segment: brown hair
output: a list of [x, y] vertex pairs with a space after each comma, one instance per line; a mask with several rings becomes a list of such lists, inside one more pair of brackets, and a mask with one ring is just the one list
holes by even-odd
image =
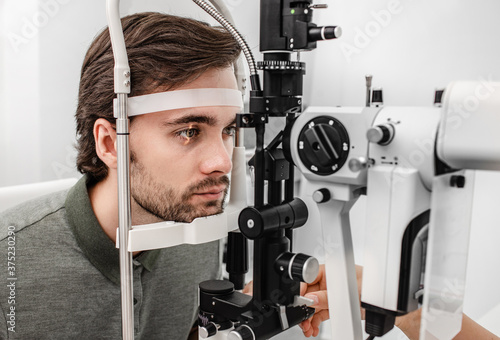
[[[122, 23], [131, 73], [131, 97], [153, 92], [158, 86], [163, 90], [174, 89], [192, 81], [209, 69], [227, 67], [234, 63], [240, 52], [240, 47], [234, 38], [225, 30], [196, 20], [158, 13], [149, 12], [131, 15], [123, 18]], [[107, 166], [97, 157], [93, 132], [94, 123], [99, 118], [104, 118], [114, 125], [113, 110], [114, 84], [113, 73], [114, 61], [108, 29], [106, 27], [93, 41], [85, 57], [82, 67], [76, 116], [77, 130], [77, 167], [80, 172], [86, 174], [96, 181], [104, 179], [108, 172]]]

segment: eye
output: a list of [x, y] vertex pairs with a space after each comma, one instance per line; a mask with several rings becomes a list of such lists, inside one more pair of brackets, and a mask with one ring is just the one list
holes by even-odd
[[234, 136], [236, 132], [236, 126], [229, 126], [225, 128], [224, 127], [223, 133], [229, 136]]
[[198, 129], [194, 128], [190, 128], [176, 132], [176, 135], [182, 138], [186, 139], [190, 139], [194, 138], [199, 135], [200, 131]]

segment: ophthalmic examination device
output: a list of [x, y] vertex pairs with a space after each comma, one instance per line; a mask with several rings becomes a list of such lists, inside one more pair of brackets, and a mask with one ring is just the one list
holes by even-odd
[[[499, 127], [500, 83], [455, 82], [446, 87], [441, 107], [386, 107], [374, 104], [379, 93], [371, 90], [371, 78], [367, 78], [367, 98], [365, 107], [309, 107], [302, 113], [302, 92], [305, 63], [291, 60], [292, 53], [314, 50], [317, 41], [338, 38], [341, 34], [341, 27], [329, 26], [319, 27], [311, 22], [313, 11], [325, 5], [314, 5], [312, 1], [260, 0], [260, 48], [264, 60], [256, 64], [246, 43], [234, 27], [222, 14], [229, 15], [222, 3], [193, 0], [234, 35], [240, 44], [249, 66], [251, 87], [248, 113], [237, 114], [238, 129], [254, 128], [256, 137], [255, 153], [250, 162], [254, 172], [254, 203], [247, 207], [245, 151], [240, 138], [236, 139], [229, 202], [223, 214], [197, 219], [191, 223], [166, 222], [143, 226], [131, 226], [130, 209], [128, 126], [131, 78], [121, 26], [117, 0], [107, 0], [108, 20], [115, 60], [115, 81], [118, 146], [119, 227], [117, 241], [120, 251], [123, 333], [123, 339], [133, 339], [131, 253], [135, 251], [166, 247], [184, 243], [198, 244], [229, 236], [227, 267], [231, 281], [215, 280], [199, 283], [199, 335], [202, 339], [257, 340], [270, 338], [311, 317], [315, 313], [309, 300], [300, 296], [299, 282], [312, 282], [317, 276], [319, 264], [316, 258], [292, 251], [293, 230], [305, 225], [311, 207], [294, 195], [294, 168], [298, 169], [307, 183], [304, 194], [317, 205], [322, 224], [332, 337], [336, 339], [362, 339], [360, 304], [366, 311], [366, 331], [371, 337], [382, 336], [394, 326], [395, 317], [422, 307], [421, 339], [451, 339], [460, 329], [464, 289], [449, 291], [447, 284], [452, 280], [463, 284], [465, 275], [475, 169], [500, 170], [500, 136], [494, 129]], [[361, 194], [367, 196], [365, 256], [361, 302], [358, 293], [349, 218], [349, 211]], [[246, 241], [253, 240], [253, 296], [240, 293], [246, 270]], [[270, 117], [284, 119], [285, 127], [267, 144], [264, 140], [264, 133]], [[227, 105], [238, 106], [236, 98]], [[264, 79], [261, 85], [259, 71]]]

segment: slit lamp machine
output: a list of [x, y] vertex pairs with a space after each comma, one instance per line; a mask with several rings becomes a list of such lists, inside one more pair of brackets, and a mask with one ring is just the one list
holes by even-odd
[[[238, 129], [253, 128], [256, 136], [255, 154], [250, 162], [254, 172], [254, 203], [247, 207], [245, 150], [240, 133], [236, 137], [229, 203], [222, 214], [197, 219], [190, 223], [165, 222], [131, 227], [129, 170], [128, 115], [134, 112], [152, 112], [128, 96], [133, 80], [129, 67], [120, 19], [118, 0], [107, 0], [107, 15], [115, 61], [115, 115], [117, 119], [119, 223], [117, 245], [120, 249], [123, 339], [133, 339], [132, 252], [173, 246], [184, 243], [197, 244], [228, 237], [227, 269], [231, 280], [201, 281], [199, 288], [199, 339], [257, 340], [268, 339], [311, 317], [315, 313], [309, 300], [299, 296], [299, 282], [313, 282], [318, 273], [319, 264], [316, 258], [292, 251], [293, 230], [306, 224], [311, 207], [294, 195], [295, 168], [299, 170], [307, 184], [302, 195], [317, 205], [322, 225], [332, 338], [362, 340], [360, 305], [366, 310], [365, 332], [372, 338], [385, 335], [394, 326], [395, 318], [422, 307], [420, 339], [452, 339], [460, 330], [461, 326], [475, 170], [500, 170], [500, 83], [454, 82], [437, 95], [435, 107], [384, 107], [381, 92], [371, 89], [371, 75], [366, 78], [366, 105], [358, 107], [309, 107], [302, 112], [302, 92], [305, 63], [291, 60], [293, 53], [314, 50], [318, 41], [341, 37], [341, 27], [312, 24], [312, 12], [327, 6], [306, 1], [260, 0], [260, 49], [264, 60], [256, 63], [246, 43], [230, 21], [230, 14], [222, 2], [193, 0], [232, 34], [241, 46], [250, 70], [249, 113], [237, 114]], [[367, 196], [365, 253], [361, 301], [358, 295], [349, 212], [361, 194]], [[245, 282], [247, 240], [253, 240], [253, 296], [239, 292]], [[270, 116], [285, 120], [285, 128], [266, 144], [264, 134]], [[199, 95], [209, 98], [225, 98], [225, 105], [242, 106], [241, 93], [229, 92], [220, 95], [208, 90]], [[179, 94], [163, 100], [173, 107], [186, 107]], [[238, 85], [244, 84], [243, 66], [239, 65]], [[155, 99], [147, 99], [154, 107]], [[211, 105], [208, 98], [202, 105]]]

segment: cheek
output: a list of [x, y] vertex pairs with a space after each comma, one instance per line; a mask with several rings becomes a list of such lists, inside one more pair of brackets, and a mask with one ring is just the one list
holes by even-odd
[[233, 152], [234, 146], [234, 138], [226, 138], [228, 139], [224, 140], [224, 145], [228, 154], [229, 154], [231, 157]]

